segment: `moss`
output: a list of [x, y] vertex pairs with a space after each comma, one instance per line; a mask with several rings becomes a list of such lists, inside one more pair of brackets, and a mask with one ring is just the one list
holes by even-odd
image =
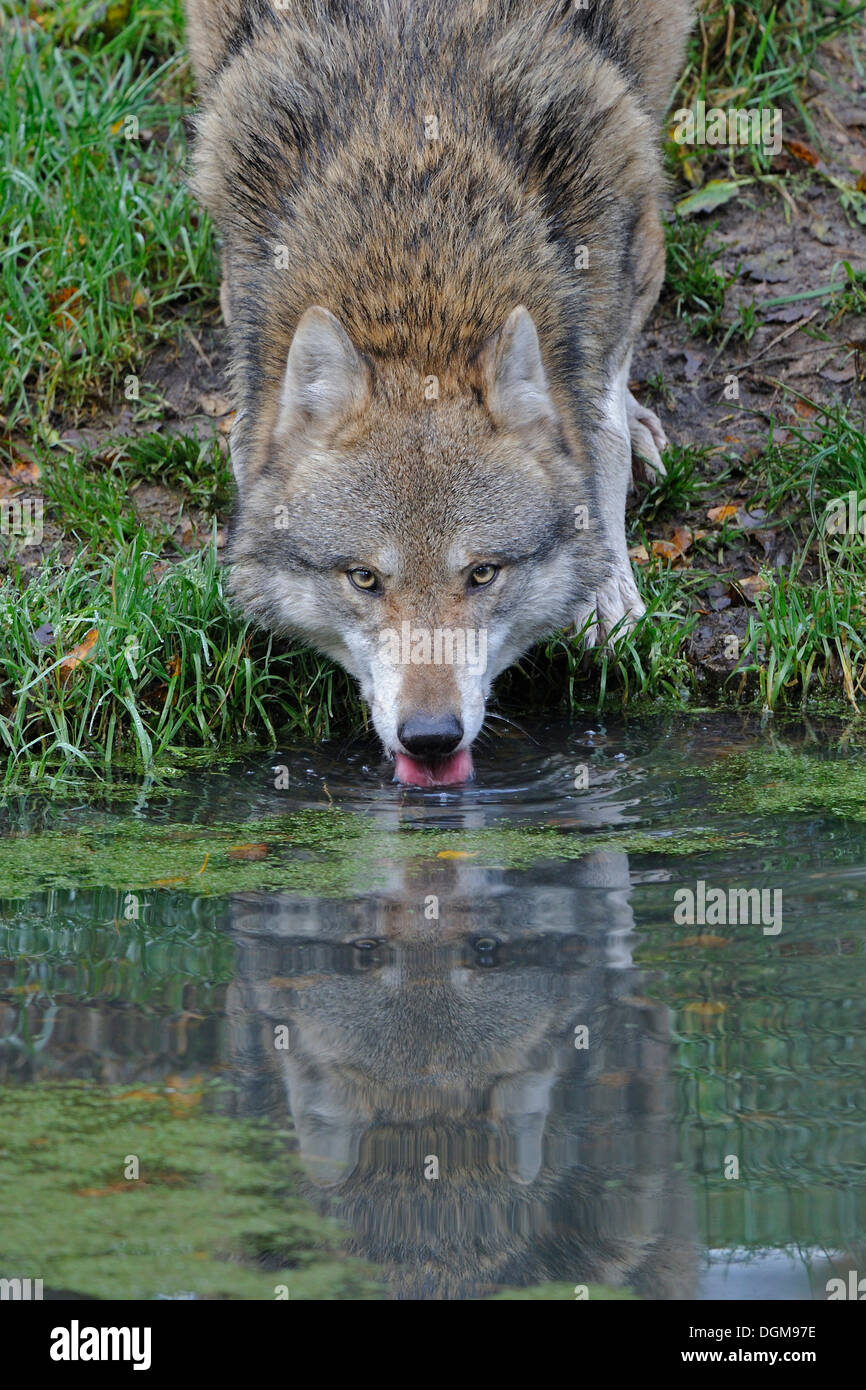
[[707, 767], [694, 769], [694, 774], [709, 779], [724, 809], [733, 809], [743, 814], [776, 815], [819, 810], [854, 821], [866, 821], [866, 760], [852, 757], [828, 759], [778, 748], [775, 752], [757, 748], [721, 759]]
[[[0, 1242], [0, 1271], [5, 1277], [42, 1278], [44, 1286], [101, 1299], [143, 1299], [189, 1295], [208, 1298], [274, 1299], [276, 1285], [286, 1285], [290, 1298], [353, 1299], [376, 1296], [376, 1287], [366, 1267], [343, 1256], [340, 1230], [298, 1197], [298, 1162], [286, 1149], [285, 1138], [257, 1123], [209, 1112], [210, 1087], [149, 1085], [99, 1090], [81, 1082], [6, 1088], [0, 1100], [0, 1206], [4, 1213]], [[123, 1172], [131, 1154], [139, 1158], [139, 1179], [127, 1179]]]
[[554, 826], [520, 827], [509, 825], [472, 830], [381, 828], [361, 815], [335, 810], [303, 811], [242, 823], [152, 825], [135, 818], [123, 818], [71, 832], [58, 830], [13, 835], [0, 842], [0, 898], [12, 899], [55, 888], [114, 887], [125, 890], [168, 889], [200, 896], [252, 890], [286, 890], [313, 896], [344, 896], [385, 886], [390, 868], [397, 862], [419, 865], [464, 858], [483, 868], [519, 869], [544, 860], [577, 860], [594, 850], [691, 855], [750, 843], [763, 844], [765, 839], [700, 830], [676, 834], [666, 830], [589, 833], [566, 832]]

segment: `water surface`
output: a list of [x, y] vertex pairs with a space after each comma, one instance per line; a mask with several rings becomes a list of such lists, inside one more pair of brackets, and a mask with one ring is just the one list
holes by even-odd
[[[784, 725], [730, 717], [520, 723], [481, 749], [474, 787], [427, 792], [393, 785], [373, 746], [289, 748], [195, 769], [168, 788], [140, 783], [99, 799], [12, 798], [0, 822], [0, 1055], [10, 1136], [0, 1194], [23, 1212], [0, 1236], [0, 1275], [45, 1276], [46, 1286], [82, 1296], [273, 1297], [272, 1285], [308, 1271], [300, 1295], [468, 1299], [542, 1286], [552, 1298], [630, 1292], [646, 1298], [825, 1298], [827, 1279], [864, 1265], [866, 778], [863, 743], [840, 723]], [[98, 1176], [60, 1174], [47, 1189], [31, 1154], [81, 1140], [76, 1116], [103, 1094], [109, 1108], [66, 1162]], [[210, 1230], [208, 1175], [225, 1202], [255, 1188], [259, 1207], [237, 1207], [237, 1230]], [[726, 918], [683, 921], [683, 890], [724, 893]], [[146, 1242], [133, 1207], [172, 1214], [172, 1231]], [[266, 1125], [232, 1171], [224, 1155], [252, 1119]], [[342, 1224], [343, 1239], [311, 1221], [297, 1244], [305, 1203]], [[140, 1146], [143, 1188], [122, 1175], [126, 1143]], [[27, 1186], [42, 1224], [26, 1245]], [[747, 920], [730, 921], [729, 889], [752, 895], [735, 900]], [[89, 1082], [60, 1103], [55, 1083]], [[291, 1206], [292, 1237], [279, 1224]]]

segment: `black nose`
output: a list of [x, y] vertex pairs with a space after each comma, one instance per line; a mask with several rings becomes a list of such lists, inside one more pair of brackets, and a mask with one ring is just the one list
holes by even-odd
[[449, 714], [432, 716], [415, 714], [406, 719], [398, 729], [398, 736], [404, 748], [412, 755], [432, 761], [446, 757], [456, 749], [463, 736], [463, 725], [456, 716]]

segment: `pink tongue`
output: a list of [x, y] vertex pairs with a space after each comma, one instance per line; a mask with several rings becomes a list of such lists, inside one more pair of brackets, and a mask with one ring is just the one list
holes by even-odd
[[435, 764], [421, 762], [401, 752], [396, 752], [395, 780], [405, 784], [426, 787], [450, 785], [468, 781], [473, 777], [473, 763], [470, 749], [464, 749]]

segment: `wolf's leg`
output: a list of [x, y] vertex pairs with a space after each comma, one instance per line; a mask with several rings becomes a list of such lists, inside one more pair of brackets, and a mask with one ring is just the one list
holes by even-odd
[[611, 569], [607, 579], [597, 589], [594, 600], [576, 615], [575, 624], [580, 628], [595, 611], [586, 635], [588, 643], [594, 646], [606, 642], [619, 623], [618, 635], [630, 630], [646, 610], [638, 592], [627, 550], [625, 527], [626, 497], [631, 483], [633, 438], [629, 403], [633, 400], [628, 389], [631, 349], [629, 349], [612, 379], [604, 404], [604, 422], [600, 435], [599, 456], [597, 462], [599, 506], [605, 544], [612, 559]]

